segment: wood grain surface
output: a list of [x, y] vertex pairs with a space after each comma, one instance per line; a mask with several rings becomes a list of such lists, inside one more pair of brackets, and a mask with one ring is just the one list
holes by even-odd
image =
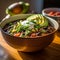
[[55, 35], [54, 41], [46, 48], [43, 50], [37, 52], [31, 53], [27, 53], [19, 52], [15, 49], [7, 44], [2, 36], [1, 31], [0, 34], [0, 45], [5, 48], [8, 53], [15, 59], [13, 60], [60, 60], [60, 32], [57, 32]]

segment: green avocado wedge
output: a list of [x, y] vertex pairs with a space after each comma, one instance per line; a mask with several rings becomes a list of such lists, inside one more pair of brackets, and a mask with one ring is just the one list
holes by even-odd
[[[19, 11], [20, 8], [21, 12], [17, 13], [18, 14], [24, 14], [28, 12], [30, 4], [28, 3], [22, 2], [18, 2], [16, 3], [15, 3], [9, 6], [6, 10], [6, 14], [9, 14], [11, 16], [15, 15], [17, 14], [13, 12], [12, 10], [15, 8], [15, 10]], [[18, 10], [16, 9], [18, 6]]]
[[40, 27], [47, 27], [48, 25], [48, 21], [44, 16], [40, 14], [38, 14], [34, 15], [36, 14], [30, 16], [26, 19], [30, 21], [33, 20], [35, 20], [36, 23], [40, 25]]

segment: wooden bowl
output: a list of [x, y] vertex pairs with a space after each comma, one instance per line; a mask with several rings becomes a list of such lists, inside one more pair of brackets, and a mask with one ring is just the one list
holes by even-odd
[[3, 31], [5, 30], [1, 29], [8, 23], [19, 19], [23, 19], [28, 17], [29, 16], [33, 14], [20, 14], [18, 15], [12, 16], [8, 18], [7, 17], [4, 21], [3, 19], [2, 22], [0, 24], [0, 29], [5, 40], [9, 45], [15, 48], [19, 51], [26, 52], [34, 52], [42, 49], [46, 47], [53, 41], [55, 33], [57, 30], [59, 26], [57, 22], [53, 19], [48, 17], [46, 17], [49, 21], [51, 25], [55, 28], [55, 32], [54, 30], [53, 32], [48, 34], [44, 36], [40, 36], [35, 38], [29, 38], [31, 37], [27, 38], [15, 37], [10, 35]]

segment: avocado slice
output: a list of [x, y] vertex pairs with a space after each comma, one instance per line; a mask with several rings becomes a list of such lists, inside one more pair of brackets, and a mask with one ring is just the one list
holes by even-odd
[[11, 16], [18, 14], [23, 14], [27, 13], [30, 5], [29, 3], [21, 2], [17, 2], [19, 3], [15, 3], [9, 6], [6, 10], [6, 14], [9, 14]]
[[36, 20], [37, 24], [41, 25], [40, 26], [40, 27], [44, 27], [48, 26], [48, 21], [43, 15], [39, 14], [35, 14], [33, 15], [32, 15], [26, 19], [30, 21], [32, 20]]

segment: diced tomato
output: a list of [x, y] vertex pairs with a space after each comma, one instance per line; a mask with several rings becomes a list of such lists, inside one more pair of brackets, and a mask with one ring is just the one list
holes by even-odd
[[32, 33], [31, 36], [32, 37], [36, 37], [38, 35], [36, 33]]
[[53, 16], [54, 14], [54, 12], [50, 12], [49, 15]]
[[53, 15], [57, 16], [60, 15], [60, 12], [57, 12]]
[[15, 33], [14, 36], [19, 37], [21, 35], [20, 31], [19, 33]]
[[48, 13], [48, 15], [53, 16], [60, 16], [60, 12], [54, 12], [52, 11]]

